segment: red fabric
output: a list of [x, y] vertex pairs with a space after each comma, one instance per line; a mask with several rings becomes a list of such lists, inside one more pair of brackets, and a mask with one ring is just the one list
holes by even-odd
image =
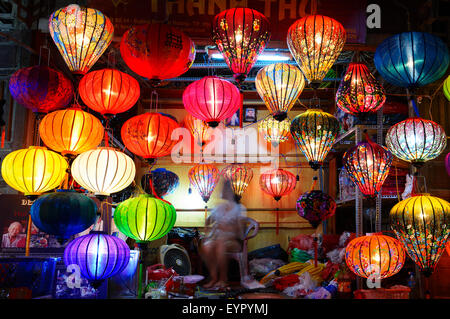
[[288, 246], [288, 251], [293, 250], [291, 249], [295, 248], [306, 251], [310, 250], [313, 246], [313, 237], [309, 235], [301, 234], [291, 239]]
[[296, 179], [295, 175], [288, 171], [281, 169], [274, 169], [264, 173], [260, 175], [260, 181], [259, 181], [261, 189], [266, 193], [274, 197], [274, 199], [278, 201], [283, 196], [290, 194], [295, 187], [296, 183]]
[[275, 279], [273, 283], [273, 287], [277, 290], [282, 291], [288, 287], [293, 286], [299, 282], [299, 276], [295, 274], [291, 274], [289, 275], [283, 276], [283, 277]]
[[326, 253], [335, 249], [338, 248], [340, 235], [323, 235], [323, 239], [322, 244], [323, 253]]

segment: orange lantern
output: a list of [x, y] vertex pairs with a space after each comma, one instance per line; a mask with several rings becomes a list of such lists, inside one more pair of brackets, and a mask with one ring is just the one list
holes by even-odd
[[199, 146], [203, 146], [210, 138], [212, 134], [208, 134], [208, 130], [209, 126], [208, 125], [205, 121], [193, 117], [189, 112], [184, 119], [183, 122], [184, 126], [189, 130], [194, 138], [194, 140]]
[[260, 175], [260, 186], [263, 191], [268, 194], [272, 196], [276, 201], [280, 200], [282, 196], [289, 195], [295, 187], [296, 183], [296, 179], [295, 175], [288, 171], [281, 169], [274, 169]]

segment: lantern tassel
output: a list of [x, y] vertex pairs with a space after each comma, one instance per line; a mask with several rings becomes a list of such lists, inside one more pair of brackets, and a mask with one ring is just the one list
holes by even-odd
[[4, 148], [5, 136], [6, 131], [3, 125], [1, 128], [1, 144], [0, 148]]
[[30, 251], [30, 245], [31, 229], [31, 225], [32, 221], [31, 218], [31, 214], [29, 214], [28, 219], [27, 232], [26, 243], [26, 247], [25, 256], [27, 256], [28, 258]]

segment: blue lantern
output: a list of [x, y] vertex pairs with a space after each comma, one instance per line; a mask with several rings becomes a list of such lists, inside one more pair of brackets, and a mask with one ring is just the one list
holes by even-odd
[[154, 170], [149, 174], [144, 174], [141, 180], [141, 184], [145, 192], [149, 194], [153, 194], [150, 183], [150, 176], [153, 183], [153, 186], [157, 196], [161, 198], [162, 197], [172, 193], [179, 185], [179, 177], [174, 173], [164, 168], [159, 168]]
[[449, 52], [445, 43], [438, 37], [429, 33], [417, 32], [406, 32], [392, 36], [385, 40], [377, 47], [374, 59], [375, 67], [384, 79], [388, 82], [394, 85], [407, 88], [412, 90], [418, 87], [426, 85], [439, 79], [445, 74], [449, 64]]

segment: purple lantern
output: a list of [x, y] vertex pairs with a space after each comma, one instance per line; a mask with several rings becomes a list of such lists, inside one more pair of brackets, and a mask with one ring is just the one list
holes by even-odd
[[449, 152], [446, 157], [445, 160], [445, 165], [447, 172], [447, 173], [450, 177], [450, 152]]
[[333, 198], [327, 194], [319, 190], [312, 190], [301, 195], [297, 201], [296, 208], [299, 216], [308, 220], [311, 225], [315, 228], [324, 220], [334, 215], [336, 210], [336, 204]]

